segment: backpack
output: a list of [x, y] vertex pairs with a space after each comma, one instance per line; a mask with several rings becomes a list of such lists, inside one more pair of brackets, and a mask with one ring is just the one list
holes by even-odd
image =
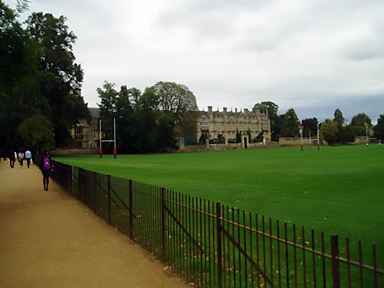
[[49, 156], [45, 156], [47, 157], [44, 157], [43, 166], [43, 170], [50, 170], [51, 167], [50, 162]]

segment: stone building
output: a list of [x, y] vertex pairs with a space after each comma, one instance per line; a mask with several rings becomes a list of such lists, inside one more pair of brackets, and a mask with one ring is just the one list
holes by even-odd
[[236, 140], [236, 135], [239, 131], [243, 135], [248, 135], [249, 131], [252, 139], [246, 139], [250, 142], [262, 132], [263, 132], [263, 143], [267, 140], [271, 141], [271, 134], [270, 121], [268, 117], [268, 112], [264, 113], [257, 110], [254, 112], [244, 108], [244, 112], [235, 110], [235, 112], [231, 111], [227, 111], [227, 107], [224, 107], [222, 112], [212, 110], [212, 106], [208, 106], [208, 112], [200, 111], [199, 114], [197, 126], [197, 140], [199, 140], [203, 133], [208, 134], [209, 139], [217, 141], [224, 138], [226, 143]]
[[71, 131], [72, 136], [75, 141], [75, 148], [86, 149], [99, 148], [99, 133], [98, 126], [99, 112], [99, 108], [88, 108], [91, 115], [91, 119], [90, 123], [83, 119], [76, 124]]

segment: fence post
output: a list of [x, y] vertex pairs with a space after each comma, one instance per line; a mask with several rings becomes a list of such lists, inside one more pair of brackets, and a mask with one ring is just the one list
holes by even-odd
[[133, 182], [130, 178], [129, 183], [129, 236], [132, 241], [133, 239], [133, 205], [132, 201], [133, 197], [132, 198], [133, 190]]
[[108, 175], [108, 223], [111, 224], [111, 175]]
[[94, 211], [98, 214], [97, 208], [98, 203], [97, 198], [97, 177], [98, 173], [96, 172], [94, 172], [94, 188], [92, 192], [93, 192], [93, 199]]
[[220, 288], [222, 288], [222, 238], [222, 234], [221, 229], [222, 231], [221, 220], [221, 206], [220, 202], [216, 202], [216, 214], [217, 220], [216, 218], [217, 228], [217, 255], [218, 275], [218, 283], [217, 287]]
[[333, 288], [340, 288], [340, 271], [339, 254], [338, 235], [334, 234], [332, 235], [331, 236], [331, 244], [332, 262], [332, 266], [333, 284]]
[[166, 242], [166, 236], [165, 213], [165, 188], [161, 188], [161, 203], [162, 209], [161, 213], [162, 229], [162, 262], [165, 263], [165, 262], [166, 256], [165, 258], [166, 245], [165, 240]]

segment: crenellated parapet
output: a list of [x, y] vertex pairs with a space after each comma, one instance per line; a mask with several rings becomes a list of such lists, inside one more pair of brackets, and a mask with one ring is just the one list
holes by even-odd
[[236, 140], [237, 133], [241, 133], [243, 135], [249, 135], [250, 132], [252, 138], [258, 137], [262, 131], [263, 133], [263, 137], [268, 140], [271, 140], [270, 121], [268, 118], [268, 114], [260, 111], [261, 110], [250, 111], [246, 109], [238, 111], [236, 107], [235, 110], [228, 111], [227, 107], [223, 107], [223, 111], [213, 111], [212, 106], [208, 106], [208, 112], [200, 111], [199, 114], [197, 126], [197, 135], [198, 141], [203, 133], [209, 133], [209, 140], [218, 140], [224, 137], [226, 142]]

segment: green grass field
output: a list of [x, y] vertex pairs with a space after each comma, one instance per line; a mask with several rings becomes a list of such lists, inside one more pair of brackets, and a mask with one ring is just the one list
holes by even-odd
[[[222, 203], [266, 216], [310, 229], [314, 228], [317, 234], [323, 230], [328, 238], [333, 232], [340, 236], [340, 245], [344, 245], [347, 235], [352, 240], [362, 240], [365, 248], [376, 242], [379, 261], [383, 261], [384, 249], [384, 148], [372, 143], [369, 147], [362, 145], [349, 146], [321, 147], [321, 151], [317, 151], [317, 147], [305, 147], [303, 152], [297, 147], [222, 151], [143, 155], [118, 155], [117, 160], [110, 155], [104, 155], [102, 159], [97, 155], [76, 157], [56, 157], [55, 160], [94, 171], [168, 188], [187, 194]], [[364, 253], [372, 253], [370, 248]]]

